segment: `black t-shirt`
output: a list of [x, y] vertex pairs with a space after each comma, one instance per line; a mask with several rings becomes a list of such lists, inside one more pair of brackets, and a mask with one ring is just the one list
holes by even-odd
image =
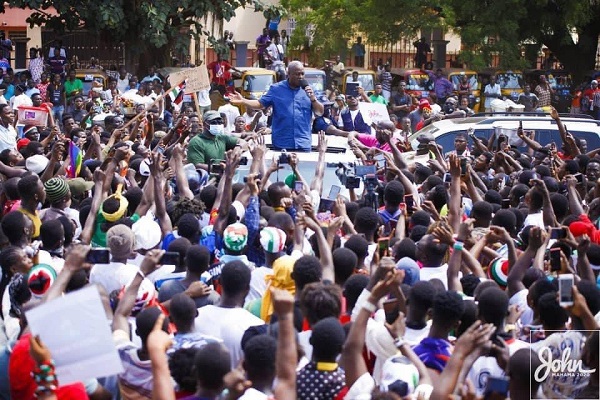
[[[396, 93], [394, 96], [393, 101], [394, 106], [410, 105], [412, 104], [412, 100], [411, 96], [406, 93], [402, 96]], [[402, 118], [407, 117], [409, 113], [409, 111], [404, 111], [400, 110], [398, 111], [394, 111], [395, 115], [397, 116], [400, 121], [401, 119]]]
[[54, 74], [63, 74], [64, 72], [64, 67], [67, 62], [66, 57], [62, 57], [58, 56], [60, 57], [53, 57], [49, 59], [48, 60], [48, 64], [49, 64], [51, 68], [51, 72]]
[[47, 91], [47, 94], [50, 100], [54, 106], [59, 106], [63, 105], [62, 96], [64, 91], [64, 87], [61, 83], [58, 87], [53, 84], [49, 84]]

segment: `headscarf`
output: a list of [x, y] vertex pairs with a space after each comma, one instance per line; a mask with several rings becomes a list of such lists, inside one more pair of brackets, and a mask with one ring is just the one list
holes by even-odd
[[113, 197], [119, 201], [119, 209], [115, 212], [111, 214], [106, 213], [102, 207], [101, 212], [106, 221], [110, 222], [114, 222], [122, 218], [125, 214], [127, 210], [129, 205], [128, 201], [122, 194], [122, 184], [119, 184], [115, 193], [107, 198], [107, 200], [112, 197]]
[[296, 290], [294, 281], [291, 276], [296, 258], [288, 255], [284, 255], [273, 262], [273, 273], [266, 276], [265, 280], [267, 284], [267, 288], [262, 298], [260, 313], [260, 318], [268, 323], [273, 313], [273, 301], [271, 292], [271, 288], [274, 288], [288, 291], [290, 294], [295, 295]]

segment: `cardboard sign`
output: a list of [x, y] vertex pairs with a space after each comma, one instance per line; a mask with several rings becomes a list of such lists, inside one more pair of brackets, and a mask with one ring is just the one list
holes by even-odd
[[387, 107], [383, 104], [377, 103], [373, 103], [359, 102], [359, 108], [363, 117], [367, 123], [374, 122], [386, 121], [390, 121], [389, 114]]
[[189, 94], [210, 88], [210, 80], [206, 66], [200, 66], [198, 67], [185, 69], [170, 74], [168, 78], [169, 84], [173, 87], [186, 80], [185, 94]]
[[49, 349], [55, 362], [57, 376], [61, 385], [82, 381], [93, 378], [116, 375], [124, 371], [112, 337], [112, 333], [97, 288], [90, 286], [46, 303], [34, 308], [26, 313], [27, 320], [33, 335], [39, 335], [42, 341]]

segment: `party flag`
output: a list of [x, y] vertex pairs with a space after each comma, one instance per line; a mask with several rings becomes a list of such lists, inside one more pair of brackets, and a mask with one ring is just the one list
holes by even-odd
[[168, 94], [172, 102], [176, 104], [180, 104], [183, 100], [183, 96], [185, 91], [186, 84], [185, 80], [178, 85], [173, 88], [172, 89]]
[[74, 178], [78, 176], [81, 170], [82, 164], [82, 154], [81, 150], [77, 146], [72, 143], [74, 142], [69, 142], [69, 148], [70, 164], [67, 173], [70, 178]]

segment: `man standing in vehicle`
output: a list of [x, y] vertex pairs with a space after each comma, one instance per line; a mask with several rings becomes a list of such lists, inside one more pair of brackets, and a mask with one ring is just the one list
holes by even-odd
[[535, 94], [531, 93], [531, 88], [529, 84], [524, 85], [524, 91], [521, 95], [520, 93], [517, 103], [525, 106], [524, 111], [527, 112], [533, 112], [537, 109], [539, 101], [538, 97]]
[[547, 80], [545, 75], [540, 75], [540, 82], [536, 88], [535, 87], [535, 92], [539, 100], [538, 107], [549, 107], [551, 104], [552, 95], [554, 94], [554, 90], [551, 87]]
[[501, 98], [501, 90], [500, 86], [496, 82], [496, 77], [491, 75], [489, 84], [485, 86], [484, 92], [485, 100], [484, 106], [485, 108], [485, 112], [490, 112], [492, 111], [491, 107], [491, 103], [493, 99]]
[[236, 92], [230, 95], [231, 103], [235, 105], [244, 105], [257, 110], [273, 106], [272, 139], [273, 147], [277, 149], [285, 149], [289, 151], [301, 151], [310, 152], [312, 147], [311, 132], [311, 121], [313, 112], [318, 116], [324, 115], [324, 107], [317, 99], [312, 89], [304, 79], [304, 65], [298, 61], [291, 61], [288, 67], [288, 79], [271, 86], [268, 92], [258, 100], [243, 98], [241, 94]]

